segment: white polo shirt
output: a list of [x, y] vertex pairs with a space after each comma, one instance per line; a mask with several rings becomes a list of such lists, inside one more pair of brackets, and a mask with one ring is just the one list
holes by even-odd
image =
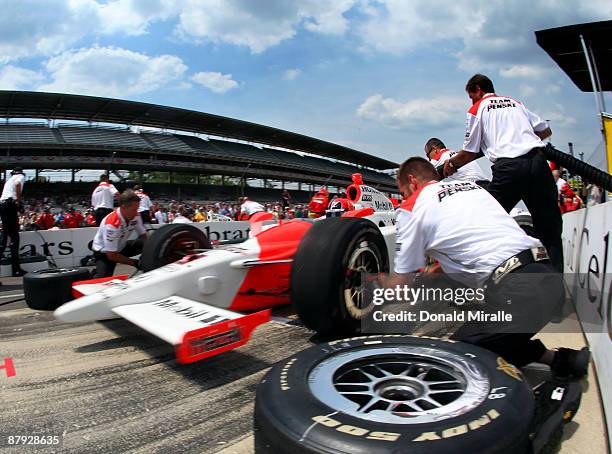
[[93, 250], [100, 252], [120, 252], [126, 245], [128, 240], [131, 236], [132, 232], [136, 232], [138, 236], [146, 233], [140, 215], [135, 216], [131, 221], [127, 222], [121, 214], [120, 207], [106, 216], [99, 227], [93, 241]]
[[0, 197], [0, 201], [4, 201], [10, 198], [17, 201], [16, 186], [20, 185], [22, 192], [25, 179], [25, 174], [15, 174], [8, 178], [4, 185], [1, 196]]
[[481, 286], [495, 268], [514, 255], [526, 249], [541, 245], [540, 241], [526, 235], [514, 220], [488, 192], [472, 182], [434, 181], [413, 194], [402, 203], [397, 213], [397, 238], [395, 266], [395, 273], [406, 273], [413, 272], [425, 266], [427, 255], [439, 261], [442, 270], [456, 280], [473, 287]]
[[139, 213], [150, 209], [152, 204], [150, 199], [148, 195], [142, 191], [135, 191], [135, 194], [140, 198], [140, 202], [138, 210]]
[[[481, 168], [477, 162], [473, 161], [458, 169], [453, 175], [446, 177], [446, 181], [474, 181], [472, 182], [487, 180], [489, 179]], [[434, 155], [430, 161], [436, 168], [443, 164], [453, 156], [459, 152], [450, 149], [444, 148]]]
[[542, 131], [549, 127], [547, 123], [535, 114], [531, 112], [521, 103], [511, 98], [489, 93], [478, 101], [468, 110], [466, 126], [465, 140], [463, 146], [463, 150], [475, 153], [482, 151], [487, 158], [493, 163], [500, 158], [515, 158], [525, 154], [535, 147], [543, 147], [544, 144], [533, 131]]
[[253, 201], [247, 200], [241, 206], [241, 213], [245, 213], [250, 216], [255, 213], [258, 212], [263, 211], [266, 209], [262, 205], [258, 203]]
[[94, 190], [92, 194], [91, 203], [94, 209], [103, 208], [113, 209], [113, 204], [114, 196], [118, 191], [113, 185], [107, 182], [101, 182]]

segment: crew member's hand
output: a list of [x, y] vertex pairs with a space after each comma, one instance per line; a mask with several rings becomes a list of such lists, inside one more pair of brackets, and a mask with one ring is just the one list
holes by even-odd
[[453, 164], [449, 158], [444, 164], [444, 176], [447, 177], [453, 175], [456, 171], [457, 170], [455, 166]]

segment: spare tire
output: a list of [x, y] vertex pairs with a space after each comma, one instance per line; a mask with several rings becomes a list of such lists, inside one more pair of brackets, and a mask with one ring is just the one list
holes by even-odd
[[380, 454], [395, 453], [428, 454], [474, 453], [489, 454], [530, 452], [530, 434], [535, 404], [531, 389], [517, 369], [492, 352], [468, 344], [438, 339], [406, 336], [374, 336], [342, 340], [314, 346], [274, 366], [257, 387], [254, 418], [256, 453], [325, 453]]
[[72, 283], [79, 281], [90, 279], [90, 272], [88, 268], [76, 267], [69, 268], [53, 268], [34, 271], [27, 274], [23, 277], [24, 298], [26, 303], [30, 308], [38, 310], [46, 310], [51, 311], [57, 309], [60, 305], [73, 299], [72, 292]]
[[212, 249], [211, 243], [205, 234], [197, 228], [188, 224], [171, 224], [163, 226], [155, 231], [152, 235], [144, 244], [143, 250], [139, 261], [141, 269], [146, 272], [156, 269], [180, 259], [197, 249]]
[[389, 271], [389, 260], [385, 241], [378, 227], [371, 221], [361, 218], [340, 218], [325, 219], [314, 224], [304, 235], [293, 258], [290, 287], [292, 304], [305, 326], [325, 336], [332, 335], [339, 336], [360, 333], [361, 323], [373, 306], [366, 301], [362, 283], [363, 273], [376, 274]]

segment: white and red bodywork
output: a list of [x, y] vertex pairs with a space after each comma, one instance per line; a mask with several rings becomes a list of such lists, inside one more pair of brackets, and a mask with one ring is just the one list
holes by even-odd
[[[67, 322], [80, 322], [123, 317], [175, 346], [179, 362], [190, 362], [214, 355], [246, 343], [251, 332], [256, 326], [269, 320], [271, 307], [290, 303], [290, 280], [292, 259], [304, 234], [317, 220], [297, 219], [274, 224], [253, 223], [250, 238], [239, 244], [221, 245], [213, 249], [187, 256], [179, 261], [129, 279], [106, 282], [85, 281], [74, 285], [73, 290], [78, 298], [63, 305], [54, 312], [57, 319]], [[360, 175], [354, 175], [354, 183], [347, 188], [347, 195], [355, 210], [344, 212], [343, 217], [364, 217], [379, 226], [387, 245], [390, 260], [393, 260], [395, 236], [395, 213], [393, 205], [387, 197], [375, 189], [362, 184]], [[219, 344], [219, 348], [204, 350], [197, 345], [210, 340], [212, 336], [227, 336]], [[237, 312], [262, 311], [247, 315]]]

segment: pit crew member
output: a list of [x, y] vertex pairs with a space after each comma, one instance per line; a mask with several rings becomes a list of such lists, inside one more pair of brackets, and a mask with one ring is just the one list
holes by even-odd
[[[449, 159], [457, 154], [457, 152], [447, 148], [441, 140], [437, 138], [431, 138], [426, 143], [424, 147], [425, 153], [429, 160], [436, 169], [443, 164]], [[484, 172], [476, 162], [471, 162], [456, 171], [456, 173], [448, 177], [449, 180], [454, 180], [471, 181], [476, 183], [483, 187], [487, 188], [490, 182]]]
[[11, 243], [10, 249], [11, 255], [12, 277], [17, 277], [22, 276], [27, 273], [21, 269], [19, 259], [19, 246], [20, 242], [19, 231], [19, 213], [25, 179], [23, 171], [20, 167], [15, 167], [11, 173], [11, 177], [5, 182], [0, 199], [0, 218], [2, 222], [2, 232], [0, 240], [0, 257], [4, 255], [8, 237], [10, 237]]
[[471, 182], [441, 180], [433, 165], [422, 158], [414, 157], [401, 164], [396, 181], [402, 194], [406, 197], [397, 213], [397, 255], [395, 261], [395, 273], [382, 282], [385, 287], [412, 284], [416, 270], [425, 266], [427, 256], [435, 258], [444, 272], [467, 287], [483, 289], [486, 312], [493, 313], [502, 310], [511, 311], [513, 318], [508, 321], [468, 321], [453, 334], [452, 339], [474, 344], [493, 351], [518, 367], [534, 362], [547, 363], [556, 375], [586, 375], [589, 356], [588, 348], [580, 351], [562, 348], [557, 351], [548, 350], [540, 340], [531, 339], [536, 332], [546, 325], [564, 300], [564, 287], [562, 275], [555, 272], [540, 241], [527, 235], [486, 190]]
[[[119, 208], [106, 216], [99, 227], [93, 241], [93, 248], [96, 265], [94, 278], [99, 278], [112, 276], [117, 263], [125, 264], [138, 267], [138, 260], [130, 258], [142, 252], [143, 244], [147, 237], [141, 218], [138, 213], [140, 198], [131, 190], [127, 190], [119, 197]], [[138, 236], [137, 240], [129, 240], [134, 231]]]
[[100, 182], [93, 192], [91, 199], [91, 204], [94, 210], [94, 213], [96, 217], [96, 225], [100, 226], [103, 219], [113, 211], [114, 198], [119, 198], [119, 193], [115, 186], [110, 183], [108, 174], [102, 174], [100, 177]]
[[242, 197], [240, 200], [241, 204], [240, 211], [241, 217], [248, 219], [255, 213], [265, 211], [264, 206], [254, 201], [252, 201], [247, 197]]
[[138, 212], [142, 218], [143, 224], [151, 224], [151, 220], [150, 211], [152, 205], [150, 197], [144, 192], [141, 186], [135, 185], [133, 189], [136, 194], [140, 199], [140, 203], [139, 207]]
[[553, 133], [546, 122], [530, 111], [521, 103], [512, 98], [495, 94], [493, 83], [489, 78], [481, 74], [476, 74], [466, 83], [466, 90], [473, 103], [467, 114], [467, 125], [463, 149], [445, 163], [444, 172], [445, 176], [452, 175], [458, 169], [477, 158], [480, 151], [493, 163], [492, 169], [493, 177], [488, 189], [508, 213], [522, 198], [532, 216], [533, 224], [536, 235], [548, 250], [552, 264], [559, 272], [563, 273], [563, 255], [561, 238], [562, 228], [562, 220], [557, 201], [557, 190], [548, 165], [541, 149], [544, 145], [543, 141]]

